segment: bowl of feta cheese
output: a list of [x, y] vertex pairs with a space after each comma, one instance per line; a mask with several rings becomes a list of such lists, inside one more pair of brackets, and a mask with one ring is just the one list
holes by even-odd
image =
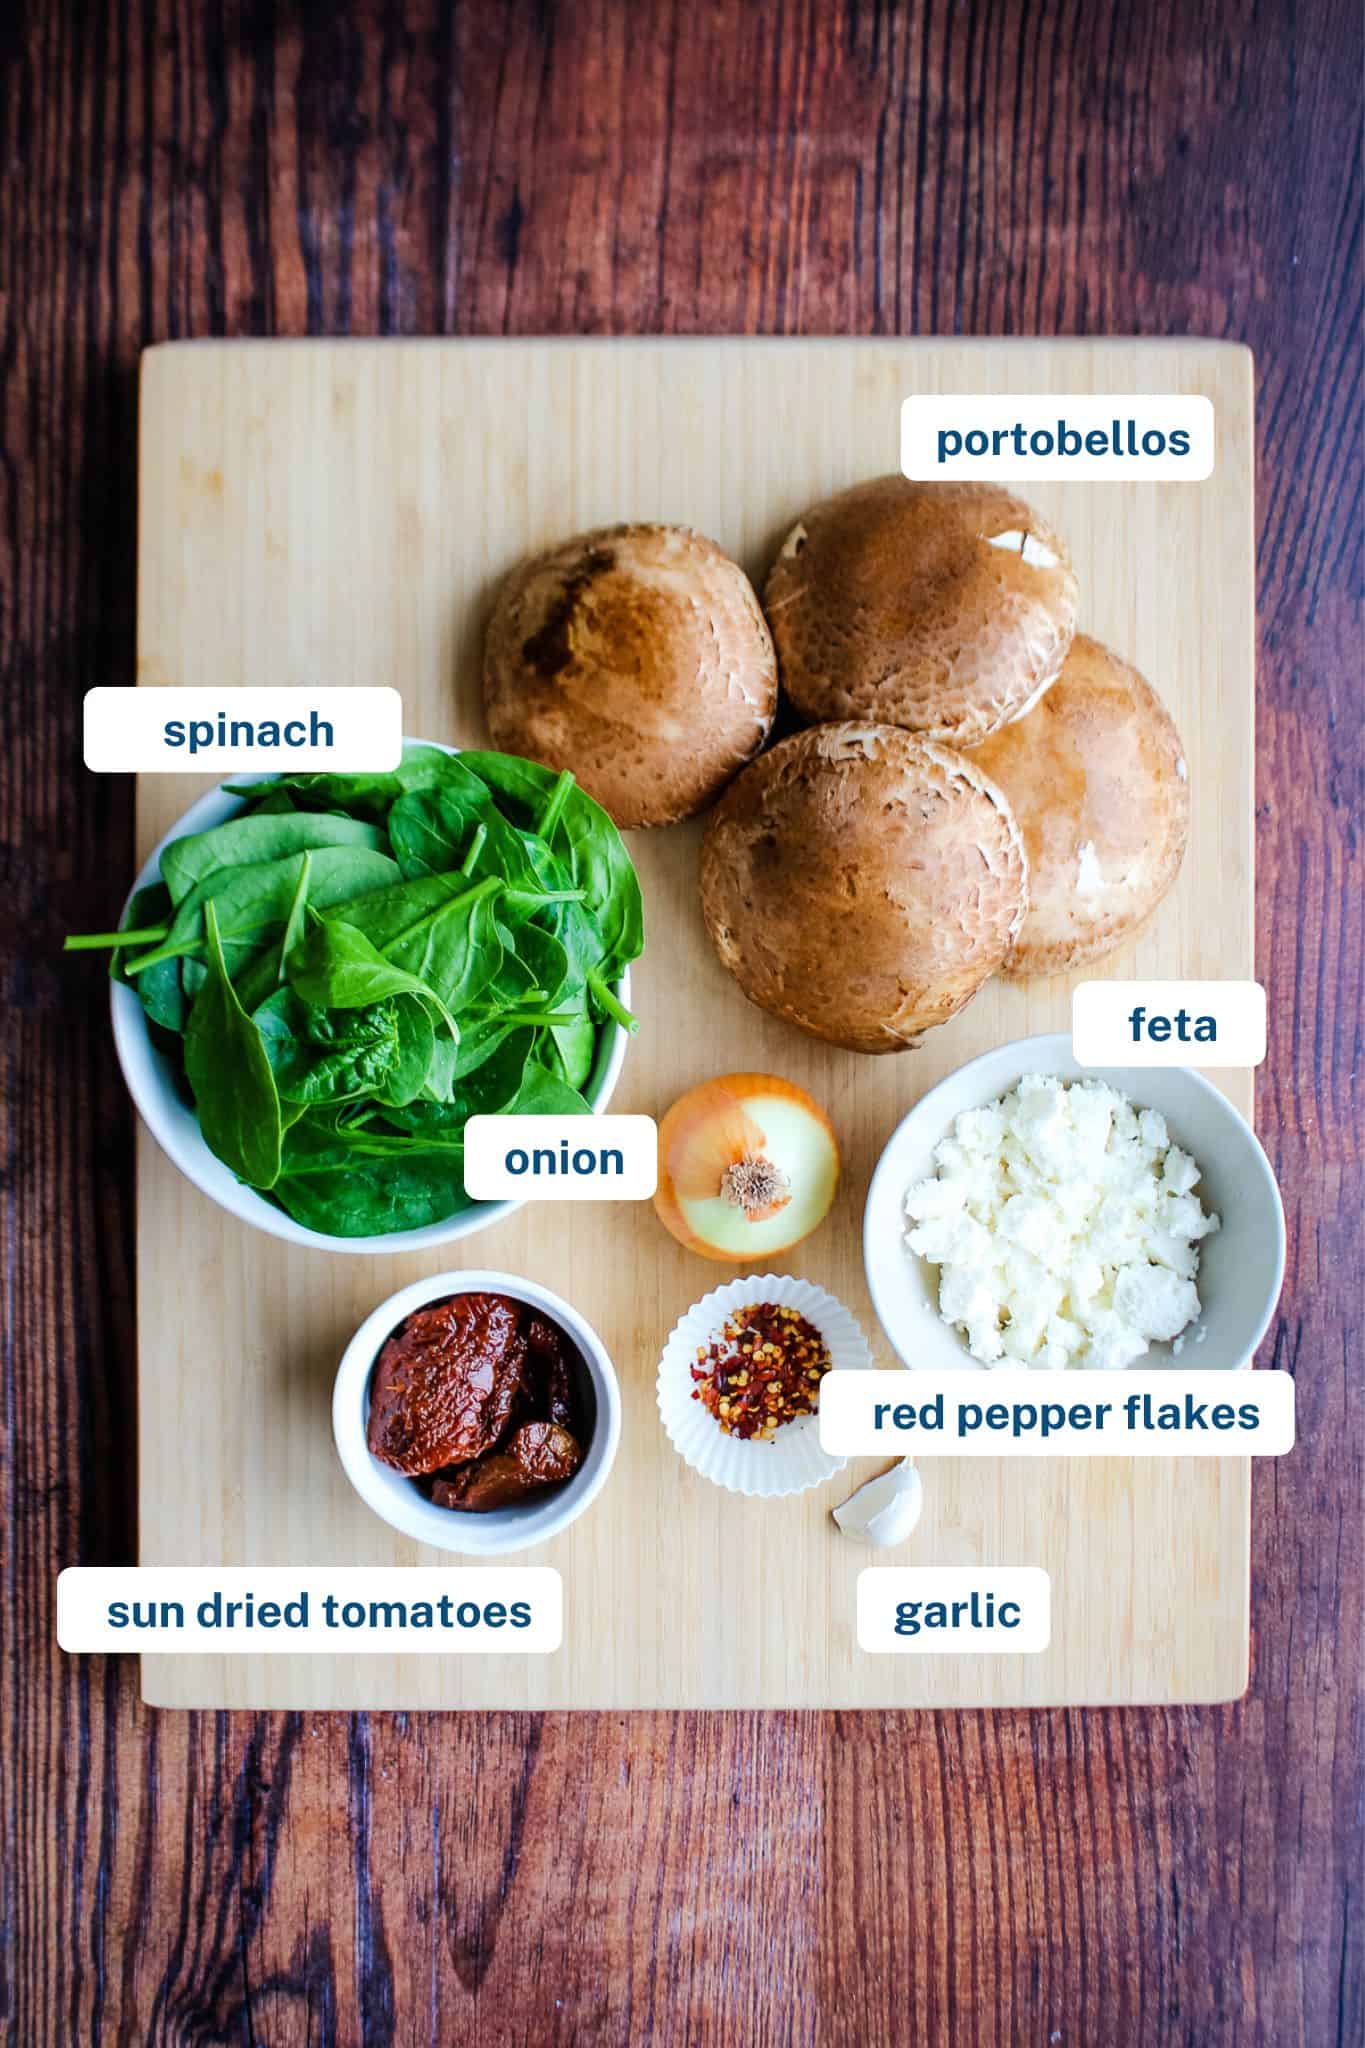
[[892, 1134], [872, 1178], [864, 1219], [864, 1254], [870, 1294], [887, 1339], [905, 1366], [927, 1369], [1189, 1367], [1232, 1370], [1247, 1366], [1269, 1326], [1284, 1276], [1284, 1213], [1272, 1169], [1250, 1126], [1215, 1086], [1190, 1068], [1083, 1068], [1073, 1059], [1068, 1032], [1013, 1041], [959, 1068], [920, 1099]]

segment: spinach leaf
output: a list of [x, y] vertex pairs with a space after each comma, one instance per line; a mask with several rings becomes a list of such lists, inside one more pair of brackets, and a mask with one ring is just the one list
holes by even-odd
[[489, 752], [468, 752], [460, 757], [474, 774], [510, 805], [518, 822], [539, 835], [542, 817], [552, 824], [545, 844], [566, 866], [573, 886], [585, 891], [585, 907], [603, 938], [605, 978], [612, 979], [643, 950], [643, 909], [638, 878], [618, 831], [608, 814], [576, 785], [568, 788], [554, 771], [513, 756]]
[[[393, 1002], [397, 1039], [397, 1056], [392, 1068], [375, 1092], [376, 1100], [391, 1110], [399, 1110], [421, 1095], [431, 1068], [438, 1035], [430, 1011], [422, 1000], [410, 995], [396, 997]], [[439, 1034], [443, 1046], [454, 1046], [449, 1033], [442, 1029]]]
[[198, 884], [220, 869], [281, 860], [309, 848], [347, 845], [382, 853], [387, 850], [386, 836], [379, 828], [342, 815], [292, 813], [275, 815], [259, 813], [235, 818], [207, 831], [173, 840], [161, 855], [161, 874], [174, 904], [179, 905]]
[[497, 974], [504, 956], [493, 910], [502, 885], [493, 877], [473, 885], [458, 874], [426, 877], [369, 894], [334, 910], [333, 919], [342, 919], [367, 938], [374, 949], [431, 988], [453, 1014], [458, 1014]]
[[[469, 1074], [478, 1070], [504, 1043], [514, 1032], [525, 1025], [525, 1019], [494, 1012], [480, 1016], [467, 1017], [462, 1021], [460, 1041], [455, 1050], [452, 1080], [457, 1083]], [[531, 1028], [538, 1028], [533, 1020]]]
[[396, 774], [347, 774], [318, 771], [275, 778], [269, 782], [228, 786], [228, 793], [246, 798], [253, 816], [292, 809], [309, 812], [343, 812], [355, 818], [381, 823], [404, 786]]
[[451, 754], [435, 746], [416, 744], [405, 748], [403, 758], [396, 773], [404, 792], [447, 785], [456, 788], [462, 787], [468, 774], [463, 753]]
[[455, 1055], [455, 1076], [458, 1080], [480, 1068], [511, 1034], [526, 1027], [536, 1032], [558, 1022], [571, 1022], [573, 1011], [549, 1010], [530, 970], [508, 942], [501, 968], [476, 1005], [461, 1015], [460, 1042]]
[[582, 1090], [592, 1073], [600, 1028], [586, 1007], [568, 1024], [550, 1027], [549, 1034], [558, 1068], [567, 1084], [576, 1090]]
[[520, 1092], [536, 1037], [535, 1029], [527, 1027], [505, 1035], [499, 1044], [477, 1069], [453, 1080], [445, 1100], [431, 1100], [424, 1096], [390, 1112], [388, 1120], [403, 1129], [428, 1132], [461, 1130], [468, 1117], [475, 1114], [495, 1114], [507, 1110]]
[[[120, 934], [137, 934], [163, 928], [169, 918], [171, 909], [169, 894], [164, 884], [158, 881], [134, 892], [125, 911], [119, 930]], [[115, 935], [109, 973], [116, 979], [127, 981], [125, 963], [128, 952], [137, 950], [137, 940]], [[107, 934], [83, 935], [85, 943], [81, 944], [67, 938], [65, 950], [91, 950], [95, 941], [104, 942], [112, 936]]]
[[420, 1092], [420, 1099], [433, 1105], [444, 1105], [450, 1102], [454, 1087], [458, 1047], [447, 1031], [434, 1034], [432, 1052]]
[[284, 961], [293, 947], [301, 941], [307, 929], [306, 920], [312, 877], [312, 851], [307, 849], [302, 856], [301, 871], [280, 944], [280, 961], [276, 974], [282, 985], [284, 979]]
[[492, 877], [462, 891], [413, 921], [383, 948], [385, 958], [404, 968], [434, 991], [453, 1014], [460, 1015], [495, 977], [505, 956], [494, 913], [502, 884]]
[[394, 853], [404, 874], [413, 879], [462, 874], [472, 882], [495, 880], [500, 886], [499, 918], [512, 929], [549, 912], [561, 899], [570, 903], [582, 897], [567, 874], [536, 842], [513, 827], [494, 806], [489, 790], [471, 774], [459, 790], [441, 788], [405, 794], [390, 813], [389, 828]]
[[589, 1105], [580, 1093], [547, 1069], [534, 1062], [528, 1066], [522, 1087], [506, 1112], [518, 1114], [591, 1114]]
[[[135, 980], [127, 973], [126, 961], [159, 932], [164, 931], [171, 912], [169, 893], [159, 881], [137, 891], [130, 901], [120, 931], [138, 934], [142, 944], [124, 942], [115, 946], [110, 962], [110, 976], [136, 989], [151, 1024], [177, 1036], [184, 1031], [188, 1008], [176, 963], [170, 962]], [[105, 943], [110, 934], [87, 935], [84, 946], [67, 939], [66, 950], [87, 950], [95, 942]]]
[[[498, 810], [490, 788], [455, 759], [441, 783], [407, 792], [394, 806], [387, 822], [394, 853], [407, 876], [464, 871], [476, 879], [493, 875], [510, 887], [543, 888], [523, 834]], [[565, 875], [548, 886], [566, 889], [573, 887]], [[477, 839], [473, 861], [467, 858]]]
[[463, 1144], [446, 1139], [346, 1130], [309, 1116], [287, 1133], [283, 1170], [273, 1192], [284, 1209], [306, 1227], [328, 1234], [351, 1237], [386, 1234], [441, 1222], [472, 1205], [463, 1187]]
[[380, 890], [397, 877], [396, 865], [385, 855], [360, 846], [328, 846], [306, 853], [218, 870], [200, 883], [180, 904], [168, 933], [156, 946], [129, 959], [126, 971], [133, 979], [165, 960], [204, 950], [204, 910], [209, 900], [215, 903], [225, 954], [233, 980], [276, 928], [286, 928], [296, 905], [306, 856], [309, 862], [307, 901], [316, 910], [354, 898], [361, 890]]
[[404, 994], [357, 1010], [330, 1011], [305, 1004], [290, 987], [278, 989], [255, 1013], [282, 1100], [311, 1106], [372, 1098], [386, 1105], [405, 1105], [421, 1092], [432, 1057], [435, 1035], [430, 1016], [420, 1000]]
[[597, 927], [578, 905], [568, 902], [544, 913], [545, 923], [557, 936], [569, 959], [572, 977], [569, 986], [576, 998], [579, 991], [595, 1016], [611, 1020], [633, 1033], [637, 1028], [636, 1020], [616, 996], [609, 979], [620, 971], [610, 963]]
[[586, 983], [585, 974], [571, 961], [564, 945], [555, 934], [529, 922], [515, 936], [515, 948], [518, 959], [528, 972], [546, 1009], [573, 1008], [583, 999]]
[[428, 1135], [462, 1128], [469, 1117], [478, 1114], [592, 1114], [582, 1094], [533, 1058], [536, 1033], [525, 1028], [511, 1035], [479, 1069], [457, 1081], [451, 1104], [443, 1105], [418, 1100], [391, 1113], [390, 1120], [404, 1129]]
[[477, 829], [493, 810], [489, 792], [471, 776], [475, 794], [473, 804], [463, 800], [456, 792], [442, 789], [420, 790], [404, 794], [395, 803], [387, 819], [390, 843], [404, 877], [410, 879], [462, 871], [463, 856]]
[[282, 1100], [311, 1105], [361, 1098], [377, 1092], [399, 1060], [396, 1008], [392, 1000], [351, 1011], [334, 1012], [306, 1004], [288, 986], [277, 989], [254, 1013]]
[[[282, 986], [284, 947], [282, 939], [273, 941], [252, 957], [248, 965], [234, 976], [234, 986], [244, 1009], [253, 1016], [274, 990]], [[202, 971], [199, 962], [192, 956], [185, 956], [180, 963], [182, 976], [187, 987], [191, 986], [193, 973]]]
[[332, 914], [361, 930], [377, 949], [383, 952], [417, 934], [434, 915], [457, 900], [469, 895], [473, 886], [464, 876], [455, 873], [405, 880], [396, 878], [386, 886], [358, 893], [331, 906]]
[[177, 1035], [184, 1032], [189, 1012], [190, 997], [182, 982], [179, 960], [166, 960], [142, 974], [133, 982], [147, 1015], [153, 1024]]
[[380, 823], [386, 820], [395, 802], [407, 792], [459, 784], [468, 774], [457, 766], [459, 757], [434, 746], [408, 745], [397, 771], [365, 773], [304, 772], [255, 783], [228, 786], [229, 793], [246, 798], [252, 812], [259, 815], [281, 798], [291, 807], [310, 812], [334, 811]]
[[208, 945], [207, 978], [193, 1006], [184, 1037], [185, 1071], [195, 1098], [202, 1132], [211, 1150], [242, 1180], [260, 1189], [271, 1189], [281, 1170], [282, 1127], [279, 1094], [260, 1031], [238, 1002], [225, 965], [214, 903], [210, 900], [205, 910]]
[[393, 995], [414, 994], [434, 1006], [456, 1039], [460, 1035], [453, 1019], [438, 995], [427, 983], [388, 960], [359, 929], [341, 919], [314, 917], [311, 930], [284, 962], [289, 986], [306, 1002], [320, 1008], [360, 1009]]

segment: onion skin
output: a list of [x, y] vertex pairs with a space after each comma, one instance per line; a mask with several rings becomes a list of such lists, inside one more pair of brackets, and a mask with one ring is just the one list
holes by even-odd
[[[700, 1084], [680, 1097], [661, 1120], [658, 1137], [658, 1183], [653, 1205], [660, 1220], [681, 1246], [713, 1261], [735, 1265], [746, 1263], [751, 1256], [776, 1254], [803, 1240], [824, 1218], [837, 1190], [840, 1168], [838, 1144], [828, 1116], [805, 1090], [772, 1074], [736, 1073]], [[794, 1183], [792, 1196], [750, 1215], [750, 1224], [769, 1223], [789, 1209], [793, 1226], [790, 1237], [766, 1232], [754, 1247], [724, 1248], [699, 1235], [686, 1213], [682, 1202], [719, 1198], [723, 1173], [766, 1143], [758, 1101], [778, 1099], [811, 1121], [830, 1176], [829, 1201], [812, 1218]]]

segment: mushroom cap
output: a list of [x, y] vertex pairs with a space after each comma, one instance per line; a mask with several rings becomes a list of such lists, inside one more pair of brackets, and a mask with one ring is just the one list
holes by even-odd
[[496, 599], [485, 642], [484, 697], [489, 730], [497, 747], [572, 773], [622, 828], [668, 824], [702, 811], [764, 743], [778, 705], [776, 663], [769, 633], [752, 587], [741, 569], [712, 542], [684, 527], [637, 524], [598, 529], [524, 562], [507, 578]]
[[1024, 846], [1006, 800], [974, 762], [887, 724], [842, 722], [808, 728], [782, 741], [743, 772], [716, 807], [703, 838], [701, 880], [703, 914], [718, 955], [754, 1004], [827, 1041], [868, 1053], [901, 1051], [960, 1009], [1001, 963], [1023, 919], [1027, 896]]
[[1011, 979], [1048, 975], [1097, 959], [1129, 937], [1153, 912], [1176, 878], [1187, 841], [1190, 805], [1188, 774], [1178, 731], [1156, 693], [1135, 669], [1093, 639], [1078, 634], [1057, 681], [1030, 712], [974, 749], [969, 758], [1006, 792], [1023, 833], [1029, 861], [1029, 909], [1003, 970]]
[[888, 475], [849, 489], [809, 509], [791, 530], [766, 580], [764, 602], [778, 655], [782, 685], [804, 722], [854, 718], [890, 722], [954, 746], [970, 746], [1023, 712], [1056, 677], [1075, 631], [1077, 585], [1064, 542], [1025, 502], [990, 483], [919, 483]]

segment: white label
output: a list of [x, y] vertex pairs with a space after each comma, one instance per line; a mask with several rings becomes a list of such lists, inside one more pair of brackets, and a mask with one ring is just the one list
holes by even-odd
[[863, 1651], [921, 1654], [1039, 1653], [1049, 1647], [1051, 1579], [1041, 1567], [923, 1566], [915, 1567], [866, 1567], [857, 1582], [857, 1640]]
[[1283, 1371], [1160, 1370], [1039, 1372], [1021, 1368], [947, 1372], [833, 1370], [821, 1382], [819, 1408], [820, 1445], [831, 1456], [931, 1457], [1280, 1456], [1292, 1449], [1295, 1438], [1294, 1381]]
[[1087, 1067], [1188, 1065], [1204, 1068], [1253, 1068], [1266, 1058], [1267, 1006], [1264, 988], [1254, 981], [1097, 981], [1080, 983], [1073, 992], [1072, 1026], [1073, 1056]]
[[605, 1115], [590, 1117], [567, 1115], [479, 1115], [470, 1118], [465, 1128], [464, 1176], [466, 1193], [473, 1200], [529, 1199], [538, 1200], [644, 1200], [653, 1196], [657, 1182], [657, 1129], [653, 1119], [643, 1115]]
[[225, 689], [99, 687], [86, 692], [84, 714], [84, 761], [90, 771], [108, 773], [206, 772], [219, 775], [324, 770], [343, 772], [388, 772], [398, 767], [402, 754], [402, 699], [397, 689], [382, 687], [280, 688], [255, 686]]
[[902, 404], [900, 465], [907, 478], [924, 481], [980, 478], [1043, 481], [1200, 481], [1211, 475], [1214, 463], [1214, 411], [1208, 397], [1172, 395], [961, 395], [908, 396]]
[[286, 1567], [68, 1567], [58, 1577], [57, 1637], [68, 1652], [135, 1652], [160, 1654], [395, 1653], [551, 1653], [562, 1640], [562, 1580], [554, 1568], [525, 1566], [292, 1568]]

